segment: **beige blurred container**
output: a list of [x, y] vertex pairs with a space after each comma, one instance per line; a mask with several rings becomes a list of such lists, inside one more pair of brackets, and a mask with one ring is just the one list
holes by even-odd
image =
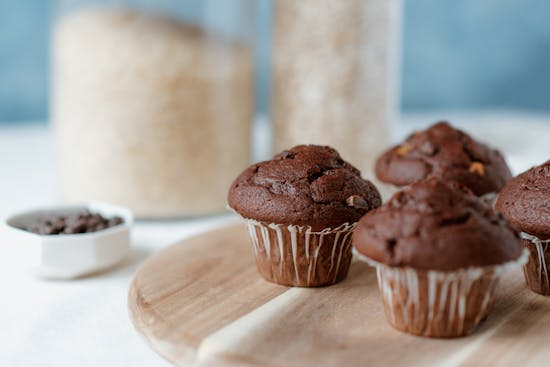
[[349, 0], [343, 1], [321, 0], [277, 0], [275, 5], [273, 64], [273, 108], [275, 147], [277, 151], [299, 144], [310, 143], [330, 145], [338, 149], [344, 158], [360, 168], [364, 176], [371, 177], [375, 158], [386, 146], [390, 125], [395, 119], [398, 106], [398, 53], [400, 37], [401, 0]]
[[[111, 202], [128, 207], [140, 218], [163, 218], [200, 215], [221, 212], [225, 208], [227, 188], [233, 179], [249, 162], [250, 140], [249, 132], [253, 111], [253, 53], [248, 40], [200, 25], [192, 25], [181, 18], [174, 18], [148, 11], [100, 6], [91, 8], [86, 7], [64, 13], [58, 20], [53, 33], [53, 84], [51, 110], [57, 137], [61, 192], [63, 198], [69, 201], [96, 200]], [[197, 6], [216, 6], [214, 1], [195, 2]], [[205, 24], [210, 20], [201, 12]], [[228, 1], [243, 5], [243, 1]]]

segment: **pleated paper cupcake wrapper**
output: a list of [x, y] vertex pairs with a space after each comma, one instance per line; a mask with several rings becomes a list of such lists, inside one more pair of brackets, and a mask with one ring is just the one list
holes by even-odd
[[361, 260], [376, 268], [378, 284], [383, 301], [386, 315], [390, 324], [397, 329], [411, 334], [430, 337], [455, 337], [467, 335], [489, 314], [494, 302], [495, 290], [501, 275], [526, 263], [528, 254], [525, 250], [521, 257], [517, 260], [498, 265], [462, 269], [449, 272], [388, 266], [375, 261], [359, 253], [354, 248], [354, 254]]
[[252, 240], [258, 270], [265, 279], [272, 282], [284, 285], [304, 287], [313, 287], [334, 284], [344, 279], [348, 272], [352, 256], [351, 245], [351, 234], [356, 225], [346, 223], [334, 229], [328, 228], [318, 232], [312, 231], [310, 226], [268, 224], [244, 218], [247, 224], [249, 233]]
[[550, 296], [550, 239], [546, 240], [542, 240], [535, 236], [522, 232], [521, 235], [524, 241], [524, 246], [529, 252], [529, 260], [524, 266], [524, 273], [527, 285], [532, 291], [546, 296]]

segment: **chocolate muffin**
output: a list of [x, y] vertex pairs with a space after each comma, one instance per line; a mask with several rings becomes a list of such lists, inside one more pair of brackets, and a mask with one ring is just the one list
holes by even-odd
[[523, 239], [524, 247], [528, 249], [530, 257], [523, 269], [528, 287], [535, 292], [550, 297], [550, 160], [541, 165], [534, 167], [514, 178], [503, 188], [498, 197], [495, 208], [502, 213], [512, 223], [522, 231], [521, 235]]
[[499, 191], [512, 176], [510, 171], [501, 153], [474, 139], [469, 135], [445, 122], [438, 122], [427, 129], [413, 133], [402, 144], [392, 147], [379, 158], [376, 163], [376, 175], [380, 181], [397, 186], [404, 186], [432, 177], [456, 181], [472, 190], [478, 196]]
[[351, 233], [360, 217], [369, 211], [381, 205], [381, 197], [375, 186], [370, 182], [361, 178], [359, 170], [343, 160], [335, 149], [326, 146], [301, 145], [278, 154], [271, 160], [252, 165], [239, 175], [229, 189], [228, 200], [229, 206], [246, 220], [254, 247], [259, 272], [267, 280], [284, 285], [312, 287], [332, 284], [345, 278], [351, 259]]
[[521, 262], [522, 250], [520, 236], [504, 217], [494, 211], [492, 207], [476, 196], [467, 188], [454, 181], [443, 181], [435, 177], [413, 184], [394, 195], [389, 201], [379, 208], [366, 214], [359, 222], [353, 236], [353, 242], [357, 255], [363, 260], [377, 268], [378, 281], [388, 319], [395, 328], [412, 334], [433, 337], [454, 337], [468, 334], [488, 315], [493, 303], [495, 287], [503, 271]]

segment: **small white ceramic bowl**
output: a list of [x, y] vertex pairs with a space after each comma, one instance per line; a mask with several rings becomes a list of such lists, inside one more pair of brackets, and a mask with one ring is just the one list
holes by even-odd
[[[43, 208], [20, 212], [7, 217], [3, 222], [6, 242], [3, 244], [11, 246], [6, 254], [40, 277], [58, 279], [72, 279], [103, 270], [112, 266], [124, 259], [130, 253], [130, 230], [133, 223], [133, 216], [128, 209], [109, 204], [96, 202], [91, 202], [85, 204]], [[17, 228], [17, 226], [26, 226], [46, 214], [67, 214], [82, 211], [87, 209], [93, 213], [98, 213], [106, 217], [121, 216], [123, 223], [100, 231], [78, 234], [40, 235]]]

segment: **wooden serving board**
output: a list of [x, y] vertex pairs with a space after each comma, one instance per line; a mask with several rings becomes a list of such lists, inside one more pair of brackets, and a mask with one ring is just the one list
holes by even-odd
[[224, 228], [183, 241], [152, 256], [136, 272], [129, 291], [129, 310], [134, 325], [154, 350], [173, 363], [182, 366], [414, 366], [550, 366], [550, 299], [534, 294], [525, 288], [521, 271], [513, 272], [501, 281], [494, 310], [472, 336], [455, 339], [432, 339], [413, 336], [396, 331], [386, 322], [382, 304], [377, 288], [375, 271], [364, 263], [353, 261], [347, 280], [334, 286], [312, 289], [283, 287], [266, 282], [256, 272], [253, 253], [244, 225]]

